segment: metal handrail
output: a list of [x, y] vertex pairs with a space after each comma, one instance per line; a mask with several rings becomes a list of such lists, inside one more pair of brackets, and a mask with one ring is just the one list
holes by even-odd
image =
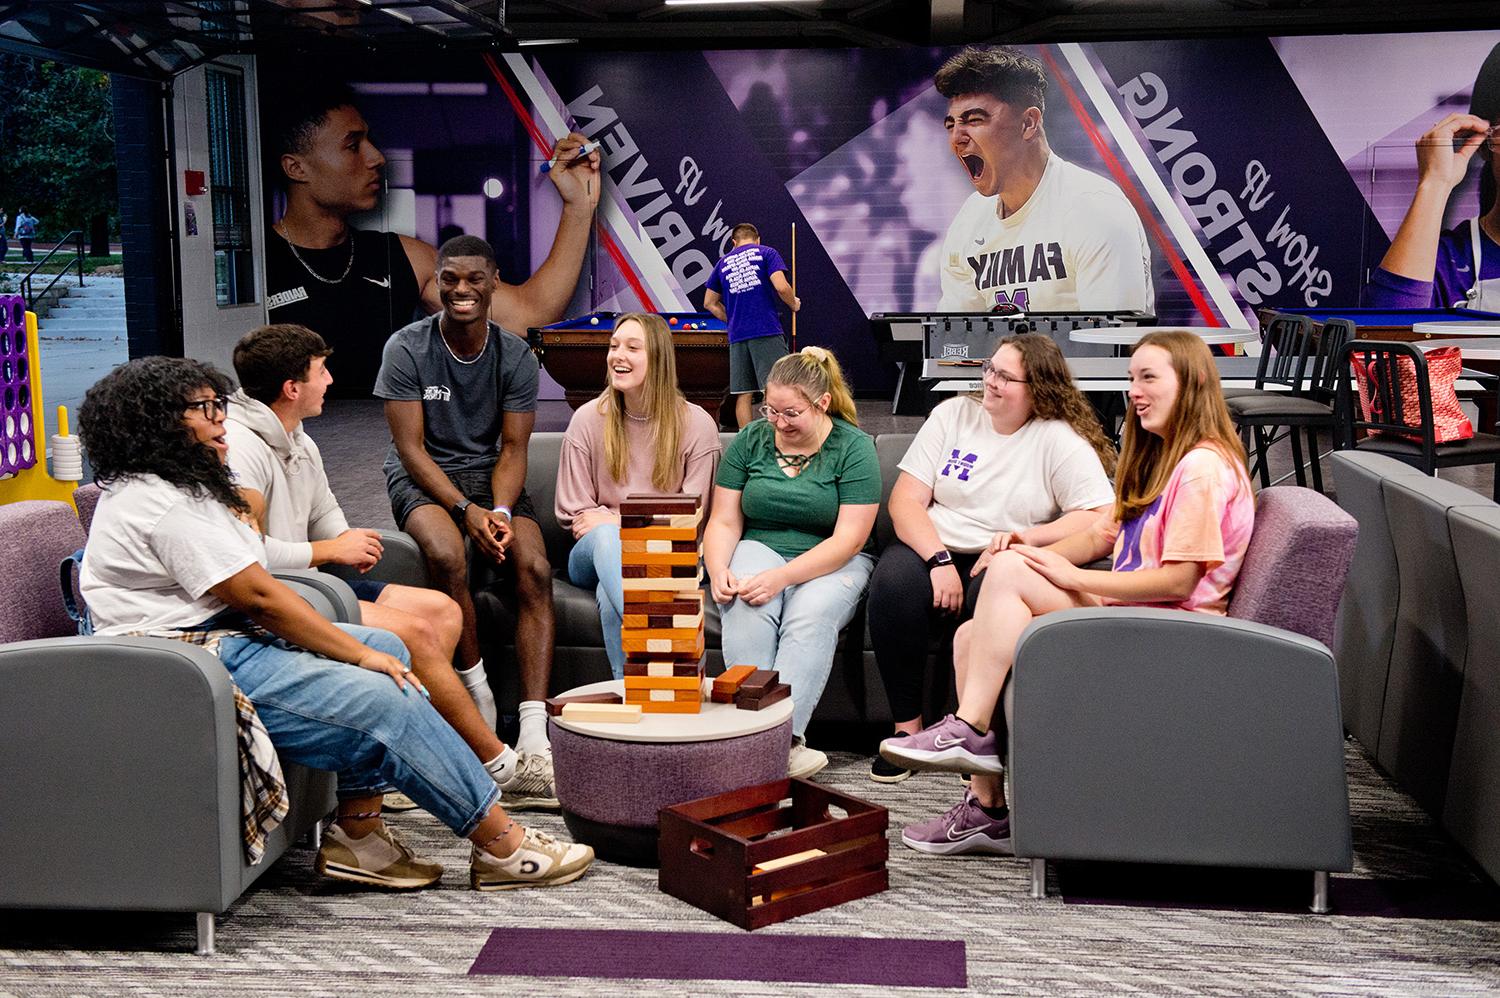
[[[84, 258], [83, 238], [81, 230], [75, 229], [63, 237], [41, 260], [37, 261], [21, 280], [20, 286], [28, 310], [34, 310], [35, 301], [44, 296], [76, 265], [78, 273], [78, 282], [80, 287], [84, 286]], [[69, 239], [75, 240], [75, 260], [70, 262], [59, 271], [40, 293], [33, 293], [32, 276], [65, 245]]]

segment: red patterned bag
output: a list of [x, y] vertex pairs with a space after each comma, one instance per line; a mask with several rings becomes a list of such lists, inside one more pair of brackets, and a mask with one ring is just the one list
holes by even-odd
[[[1472, 424], [1463, 412], [1456, 394], [1455, 384], [1462, 372], [1461, 350], [1456, 347], [1441, 347], [1424, 352], [1427, 367], [1436, 443], [1445, 443], [1470, 439], [1475, 435]], [[1394, 415], [1380, 412], [1379, 390], [1371, 384], [1377, 373], [1353, 355], [1351, 361], [1358, 385], [1361, 412], [1363, 420], [1385, 422], [1394, 421]], [[1405, 426], [1420, 427], [1420, 405], [1415, 365], [1411, 358], [1402, 356], [1397, 359], [1402, 416]], [[1420, 434], [1396, 434], [1420, 440]], [[1370, 435], [1389, 431], [1370, 430]]]

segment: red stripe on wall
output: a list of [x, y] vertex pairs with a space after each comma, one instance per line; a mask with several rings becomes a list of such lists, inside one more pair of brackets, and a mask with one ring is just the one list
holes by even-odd
[[[519, 120], [545, 158], [551, 155], [552, 147], [526, 108], [519, 95], [510, 83], [491, 54], [485, 53], [482, 58], [509, 101]], [[595, 229], [601, 243], [609, 256], [624, 277], [641, 304], [644, 311], [654, 312], [658, 309], [613, 237], [596, 222]]]
[[1155, 212], [1104, 138], [1079, 96], [1069, 83], [1049, 47], [1041, 45], [1040, 52], [1050, 71], [1059, 84], [1073, 111], [1115, 181], [1135, 207], [1144, 224], [1160, 248], [1207, 326], [1220, 326], [1224, 324], [1213, 310], [1190, 271], [1156, 218]]

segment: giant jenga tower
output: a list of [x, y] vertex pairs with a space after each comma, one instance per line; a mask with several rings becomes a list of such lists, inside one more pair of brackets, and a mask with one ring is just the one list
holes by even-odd
[[622, 638], [625, 655], [625, 703], [638, 703], [646, 713], [698, 713], [701, 709], [704, 668], [704, 610], [698, 534], [702, 516], [700, 496], [681, 494], [632, 494], [620, 504], [624, 603]]

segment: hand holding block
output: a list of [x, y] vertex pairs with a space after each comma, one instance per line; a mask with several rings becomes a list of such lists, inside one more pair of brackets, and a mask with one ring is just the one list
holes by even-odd
[[611, 704], [594, 704], [570, 703], [563, 706], [561, 717], [565, 720], [584, 722], [623, 723], [637, 723], [641, 720], [642, 714], [640, 705], [619, 703]]
[[791, 689], [788, 684], [780, 683], [773, 687], [762, 695], [754, 698], [746, 696], [742, 687], [740, 695], [734, 699], [738, 709], [757, 711], [785, 699], [790, 696]]
[[623, 702], [619, 694], [607, 692], [588, 694], [581, 694], [570, 696], [549, 698], [545, 701], [546, 711], [549, 716], [557, 716], [561, 713], [565, 705], [572, 703], [598, 704], [619, 704]]

